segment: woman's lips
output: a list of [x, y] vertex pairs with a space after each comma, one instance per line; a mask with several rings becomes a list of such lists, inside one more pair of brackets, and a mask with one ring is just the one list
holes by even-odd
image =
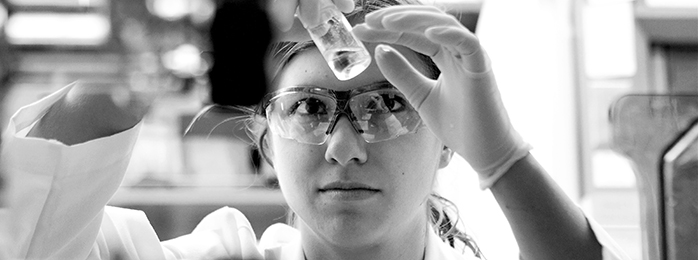
[[368, 185], [357, 182], [356, 182], [335, 181], [337, 182], [332, 182], [328, 184], [327, 184], [320, 188], [320, 191], [329, 190], [353, 190], [357, 189], [370, 190], [378, 190]]
[[381, 192], [380, 190], [365, 184], [354, 182], [332, 182], [320, 188], [319, 192], [324, 195], [331, 199], [336, 200], [351, 201], [360, 200], [364, 200], [374, 196]]

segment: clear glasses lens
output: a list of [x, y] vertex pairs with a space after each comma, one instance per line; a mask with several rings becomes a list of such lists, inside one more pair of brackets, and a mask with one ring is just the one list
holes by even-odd
[[300, 92], [284, 93], [274, 98], [266, 110], [271, 131], [284, 138], [296, 140], [303, 143], [316, 144], [324, 143], [326, 137], [325, 133], [329, 126], [336, 109], [336, 103], [333, 98], [317, 94]]
[[352, 98], [349, 103], [351, 110], [355, 116], [356, 120], [362, 131], [362, 135], [365, 140], [370, 143], [378, 142], [393, 139], [399, 136], [410, 133], [414, 133], [421, 124], [421, 119], [417, 112], [397, 90], [386, 89], [363, 93]]

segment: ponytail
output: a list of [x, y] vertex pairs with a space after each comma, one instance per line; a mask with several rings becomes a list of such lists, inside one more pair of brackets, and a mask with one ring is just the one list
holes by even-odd
[[[457, 208], [451, 201], [433, 192], [428, 199], [428, 216], [433, 229], [441, 239], [455, 249], [462, 248], [462, 249], [469, 248], [475, 256], [481, 259], [486, 259], [472, 237], [457, 228], [458, 221], [460, 220]], [[447, 213], [450, 209], [455, 215], [455, 220], [451, 218]], [[463, 244], [463, 246], [459, 246], [459, 242]]]

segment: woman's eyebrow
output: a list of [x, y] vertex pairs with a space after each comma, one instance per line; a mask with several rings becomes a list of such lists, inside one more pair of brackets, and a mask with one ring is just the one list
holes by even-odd
[[381, 87], [382, 88], [395, 88], [389, 81], [385, 80], [381, 80], [365, 85], [362, 86], [359, 88]]

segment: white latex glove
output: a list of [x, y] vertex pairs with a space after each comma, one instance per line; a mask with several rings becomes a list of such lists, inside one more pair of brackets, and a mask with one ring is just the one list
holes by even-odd
[[432, 6], [394, 6], [377, 11], [368, 15], [364, 24], [355, 25], [354, 32], [363, 41], [389, 43], [402, 45], [431, 57], [442, 72], [437, 81], [431, 80], [420, 73], [395, 49], [382, 44], [376, 48], [375, 59], [384, 76], [403, 93], [417, 110], [427, 125], [445, 144], [463, 157], [479, 173], [480, 187], [484, 189], [491, 187], [514, 163], [528, 154], [530, 147], [513, 128], [504, 107], [486, 54], [481, 47], [477, 38], [454, 17]]
[[270, 20], [275, 30], [275, 37], [277, 41], [296, 41], [311, 40], [305, 28], [301, 23], [299, 19], [303, 19], [304, 22], [309, 25], [319, 24], [321, 18], [318, 14], [323, 5], [328, 1], [337, 6], [341, 12], [348, 13], [354, 10], [354, 0], [270, 0], [267, 8]]

